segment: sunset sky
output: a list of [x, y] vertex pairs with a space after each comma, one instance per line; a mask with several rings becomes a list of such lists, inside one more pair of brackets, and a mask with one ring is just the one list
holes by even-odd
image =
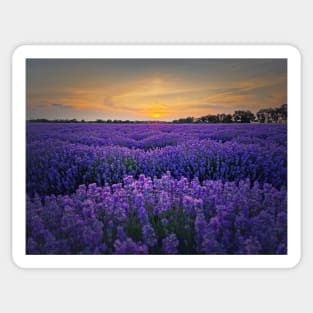
[[27, 119], [45, 118], [50, 119], [78, 119], [93, 120], [98, 119], [161, 120], [166, 121], [189, 116], [199, 117], [207, 114], [230, 113], [238, 109], [250, 110], [255, 113], [261, 108], [272, 107], [277, 107], [287, 102], [287, 61], [283, 59], [27, 59]]

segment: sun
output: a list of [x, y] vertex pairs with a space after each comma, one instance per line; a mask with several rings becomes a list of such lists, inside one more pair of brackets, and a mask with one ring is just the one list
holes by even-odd
[[153, 118], [157, 118], [156, 119], [161, 117], [162, 116], [158, 113], [154, 113], [152, 116]]

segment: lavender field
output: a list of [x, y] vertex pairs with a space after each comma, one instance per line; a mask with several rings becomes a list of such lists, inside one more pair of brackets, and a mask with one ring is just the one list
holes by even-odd
[[287, 254], [287, 126], [276, 124], [186, 124], [182, 125], [168, 124], [79, 124], [27, 123], [27, 130], [26, 180], [27, 196], [26, 206], [27, 254]]

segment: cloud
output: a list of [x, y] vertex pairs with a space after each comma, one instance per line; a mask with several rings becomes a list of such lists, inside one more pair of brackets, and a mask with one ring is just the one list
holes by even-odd
[[59, 103], [51, 103], [51, 106], [55, 108], [69, 109], [73, 109], [75, 107], [72, 105], [65, 104]]
[[[59, 73], [63, 69], [61, 65], [53, 80], [49, 75], [45, 84], [41, 83], [43, 78], [38, 79], [38, 87], [33, 83], [28, 85], [27, 98], [27, 110], [47, 110], [47, 114], [67, 114], [94, 115], [115, 117], [126, 116], [130, 118], [147, 117], [157, 113], [167, 118], [179, 115], [189, 115], [200, 116], [206, 114], [224, 112], [229, 113], [236, 109], [244, 109], [256, 110], [262, 107], [275, 106], [287, 101], [287, 76], [284, 71], [279, 69], [284, 65], [277, 65], [277, 61], [259, 60], [231, 60], [220, 62], [213, 60], [179, 61], [168, 61], [163, 64], [149, 62], [145, 64], [141, 61], [137, 64], [132, 62], [122, 65], [118, 61], [108, 68], [101, 69], [93, 63], [88, 67], [76, 64], [73, 68], [74, 73], [81, 66], [81, 71], [89, 74], [72, 77], [73, 75], [64, 78]], [[172, 62], [176, 66], [171, 66]], [[93, 73], [92, 69], [96, 69]]]
[[193, 109], [205, 109], [222, 110], [226, 110], [230, 107], [217, 104], [201, 103], [194, 103], [196, 104], [191, 104], [186, 107]]

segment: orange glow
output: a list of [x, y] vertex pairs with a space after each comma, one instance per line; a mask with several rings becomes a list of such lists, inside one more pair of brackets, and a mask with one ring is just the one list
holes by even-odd
[[155, 113], [152, 115], [154, 119], [155, 117], [156, 119], [161, 117], [162, 116], [158, 113]]
[[107, 60], [103, 59], [87, 60], [72, 59], [67, 63], [63, 60], [54, 59], [44, 60], [29, 59], [27, 63], [29, 78], [27, 85], [27, 107], [29, 118], [46, 118], [50, 119], [73, 118], [89, 120], [102, 119], [169, 121], [175, 119], [190, 116], [198, 117], [210, 114], [225, 113], [233, 113], [234, 110], [245, 109], [255, 112], [261, 108], [268, 107], [275, 107], [282, 103], [287, 103], [287, 65], [285, 60], [222, 60], [203, 60], [151, 60]]

